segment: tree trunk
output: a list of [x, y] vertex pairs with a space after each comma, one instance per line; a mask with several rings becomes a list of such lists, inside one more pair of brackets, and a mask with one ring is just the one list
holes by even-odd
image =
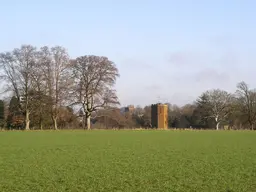
[[26, 111], [25, 124], [25, 130], [30, 130], [30, 124], [29, 113], [30, 112]]
[[43, 130], [43, 127], [41, 115], [40, 114], [39, 126], [40, 130]]
[[218, 114], [215, 118], [216, 126], [216, 130], [219, 130], [219, 123], [220, 123], [218, 119]]
[[219, 130], [219, 126], [220, 122], [219, 121], [216, 125], [216, 130]]
[[254, 130], [254, 124], [252, 122], [251, 129]]
[[104, 119], [105, 129], [107, 129], [107, 118], [105, 114]]
[[87, 129], [90, 130], [91, 128], [91, 116], [87, 116], [86, 120], [87, 122]]
[[52, 117], [54, 125], [54, 130], [58, 130], [57, 122], [57, 118], [56, 117]]

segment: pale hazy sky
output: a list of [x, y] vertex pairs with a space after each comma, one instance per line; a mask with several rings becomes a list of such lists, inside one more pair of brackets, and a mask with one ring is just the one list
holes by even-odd
[[116, 89], [122, 105], [133, 104], [142, 106], [160, 101], [174, 103], [181, 105], [192, 101], [204, 90], [218, 88], [234, 91], [238, 82], [244, 80], [252, 87], [256, 87], [256, 83], [254, 75], [256, 71], [256, 1], [252, 0], [151, 0], [61, 0], [43, 0], [38, 1], [28, 0], [0, 0], [0, 16], [1, 20], [0, 41], [0, 52], [11, 50], [23, 44], [30, 44], [37, 46], [50, 45], [48, 46], [60, 45], [66, 47], [72, 57], [89, 54], [106, 56], [118, 66], [120, 73], [120, 77], [117, 82]]

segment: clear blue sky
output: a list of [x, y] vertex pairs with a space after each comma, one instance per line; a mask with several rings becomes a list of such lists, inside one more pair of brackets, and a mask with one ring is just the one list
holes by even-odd
[[142, 106], [160, 101], [181, 104], [192, 101], [204, 90], [215, 88], [221, 88], [230, 91], [234, 91], [238, 82], [244, 80], [252, 87], [256, 87], [256, 82], [254, 76], [256, 72], [256, 10], [256, 1], [252, 0], [141, 0], [94, 0], [89, 1], [85, 0], [51, 0], [38, 1], [28, 0], [12, 0], [6, 1], [2, 0], [0, 6], [1, 29], [0, 34], [0, 52], [11, 50], [23, 44], [31, 44], [37, 46], [50, 45], [48, 46], [60, 45], [66, 47], [72, 57], [88, 54], [102, 55], [107, 56], [117, 64], [121, 75], [117, 82], [116, 88], [122, 105], [133, 104]]

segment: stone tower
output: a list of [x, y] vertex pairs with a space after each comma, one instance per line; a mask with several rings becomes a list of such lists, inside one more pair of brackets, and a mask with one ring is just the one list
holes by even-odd
[[151, 107], [151, 120], [152, 128], [163, 129], [168, 129], [168, 105], [157, 103], [159, 104], [152, 104]]

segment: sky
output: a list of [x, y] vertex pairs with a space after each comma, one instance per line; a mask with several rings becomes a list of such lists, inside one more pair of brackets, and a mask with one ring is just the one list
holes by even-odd
[[256, 1], [252, 0], [125, 0], [42, 0], [12, 0], [6, 1], [0, 0], [0, 16], [1, 20], [0, 41], [0, 52], [9, 51], [24, 44], [30, 44], [38, 47], [46, 45], [51, 46], [59, 45], [65, 47], [73, 58], [84, 55], [93, 55], [106, 56], [115, 63], [119, 70], [120, 76], [117, 80], [115, 88], [122, 106], [131, 104], [143, 106], [158, 102], [182, 105], [192, 102], [204, 91], [217, 88], [232, 92], [236, 90], [237, 83], [244, 80], [252, 88], [256, 88], [255, 74], [256, 70]]

